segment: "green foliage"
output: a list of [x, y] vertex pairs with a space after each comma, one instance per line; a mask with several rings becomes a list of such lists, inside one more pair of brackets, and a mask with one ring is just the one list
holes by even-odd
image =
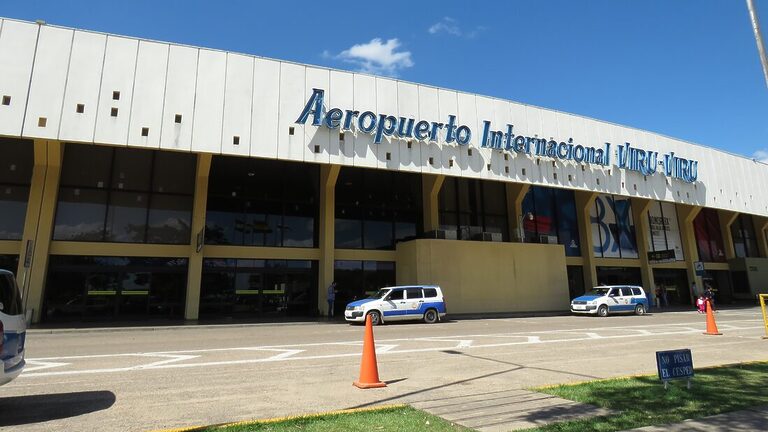
[[739, 365], [696, 370], [691, 389], [687, 391], [685, 381], [670, 382], [669, 390], [665, 390], [657, 376], [649, 376], [598, 381], [574, 385], [565, 385], [534, 390], [564, 398], [613, 410], [614, 415], [553, 424], [528, 431], [579, 431], [617, 431], [646, 426], [677, 422], [768, 404], [768, 392], [764, 389], [768, 375], [768, 362]]

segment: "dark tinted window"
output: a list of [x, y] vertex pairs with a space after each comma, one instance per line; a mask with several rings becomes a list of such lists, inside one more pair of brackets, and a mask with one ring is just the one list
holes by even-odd
[[404, 290], [393, 290], [389, 297], [388, 296], [388, 300], [400, 300], [404, 299]]
[[609, 296], [620, 296], [621, 294], [620, 289], [618, 288], [615, 288], [611, 289], [608, 295]]
[[629, 287], [626, 287], [622, 288], [622, 295], [625, 296], [632, 296], [633, 294], [632, 289]]
[[423, 298], [422, 288], [408, 288], [407, 291], [407, 297], [408, 299], [412, 299]]
[[22, 314], [22, 306], [19, 292], [12, 276], [5, 274], [0, 274], [0, 312], [9, 315], [17, 315]]
[[434, 288], [425, 288], [424, 291], [424, 297], [428, 298], [432, 298], [437, 297], [437, 290]]
[[641, 290], [638, 288], [632, 288], [632, 294], [635, 295], [641, 295]]

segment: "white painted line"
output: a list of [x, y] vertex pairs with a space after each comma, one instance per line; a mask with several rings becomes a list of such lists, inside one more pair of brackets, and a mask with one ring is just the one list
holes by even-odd
[[24, 369], [25, 373], [29, 372], [36, 371], [69, 365], [71, 363], [53, 362], [29, 359], [26, 359], [26, 365]]

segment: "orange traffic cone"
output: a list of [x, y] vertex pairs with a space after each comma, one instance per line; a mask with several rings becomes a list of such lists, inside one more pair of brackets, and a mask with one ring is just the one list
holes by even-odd
[[705, 299], [706, 315], [706, 330], [705, 335], [723, 335], [718, 330], [715, 321], [711, 306], [711, 303], [709, 299]]
[[366, 324], [360, 372], [360, 377], [358, 381], [353, 382], [354, 386], [363, 389], [385, 387], [387, 384], [379, 380], [374, 340], [372, 323], [370, 315], [366, 317]]

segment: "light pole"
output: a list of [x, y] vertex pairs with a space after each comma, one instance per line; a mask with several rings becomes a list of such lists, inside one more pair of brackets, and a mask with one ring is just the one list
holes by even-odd
[[757, 12], [753, 0], [746, 0], [747, 5], [756, 42], [759, 56], [761, 62], [766, 83], [768, 86], [768, 57], [767, 57], [760, 30]]
[[523, 223], [525, 219], [527, 219], [531, 221], [534, 219], [534, 215], [530, 212], [528, 212], [522, 215], [521, 215], [518, 226], [518, 234], [521, 243], [525, 243], [524, 230]]

